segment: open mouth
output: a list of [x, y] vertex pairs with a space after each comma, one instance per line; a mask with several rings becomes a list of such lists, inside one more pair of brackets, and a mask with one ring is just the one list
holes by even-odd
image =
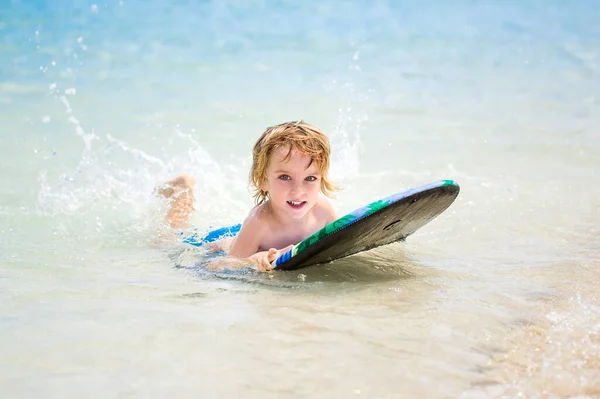
[[294, 209], [299, 209], [303, 207], [306, 203], [306, 201], [287, 201], [288, 205], [289, 205]]

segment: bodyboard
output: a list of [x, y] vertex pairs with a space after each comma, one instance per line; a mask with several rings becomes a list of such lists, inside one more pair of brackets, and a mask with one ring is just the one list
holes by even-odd
[[438, 182], [393, 195], [366, 205], [336, 220], [302, 241], [276, 259], [272, 264], [273, 268], [279, 270], [291, 270], [328, 262], [384, 245], [403, 240], [446, 210], [454, 201], [459, 194], [460, 188], [458, 184], [451, 180], [443, 180]]

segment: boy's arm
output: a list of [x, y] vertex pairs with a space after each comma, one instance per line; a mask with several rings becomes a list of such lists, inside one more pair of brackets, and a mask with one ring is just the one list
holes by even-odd
[[251, 213], [244, 222], [229, 251], [229, 257], [238, 259], [244, 261], [247, 266], [248, 263], [257, 264], [259, 271], [267, 271], [271, 270], [271, 262], [275, 260], [279, 255], [288, 250], [292, 246], [279, 250], [273, 247], [267, 251], [258, 251], [260, 247], [261, 241], [265, 233], [264, 229], [268, 226], [266, 223], [262, 222], [256, 213]]
[[229, 251], [229, 256], [237, 258], [247, 258], [256, 253], [260, 247], [263, 231], [263, 225], [253, 211], [246, 219], [243, 223], [241, 228], [234, 240]]
[[257, 265], [260, 272], [272, 270], [271, 264], [276, 258], [293, 247], [293, 245], [289, 246], [280, 250], [273, 248], [268, 251], [261, 251], [247, 258], [225, 257], [216, 258], [206, 263], [206, 265], [210, 270], [237, 269], [243, 267], [247, 267], [251, 265]]

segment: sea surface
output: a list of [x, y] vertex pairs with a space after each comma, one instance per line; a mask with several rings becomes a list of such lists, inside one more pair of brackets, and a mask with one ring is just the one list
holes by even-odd
[[[359, 1], [7, 0], [0, 1], [0, 396], [4, 398], [129, 397], [276, 398], [599, 398], [600, 388], [600, 2], [547, 0]], [[342, 187], [333, 204], [341, 215], [378, 198], [443, 179], [454, 179], [462, 191], [450, 209], [405, 241], [332, 263], [290, 272], [211, 274], [194, 267], [202, 252], [175, 240], [164, 224], [165, 203], [152, 192], [158, 184], [182, 172], [196, 177], [194, 225], [199, 232], [242, 221], [253, 204], [247, 181], [252, 145], [267, 126], [298, 119], [317, 125], [332, 139], [332, 176]]]

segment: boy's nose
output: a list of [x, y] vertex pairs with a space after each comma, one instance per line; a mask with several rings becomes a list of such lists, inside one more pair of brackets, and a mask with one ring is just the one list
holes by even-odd
[[296, 183], [292, 185], [291, 192], [293, 194], [298, 194], [302, 192], [303, 188], [301, 183]]

